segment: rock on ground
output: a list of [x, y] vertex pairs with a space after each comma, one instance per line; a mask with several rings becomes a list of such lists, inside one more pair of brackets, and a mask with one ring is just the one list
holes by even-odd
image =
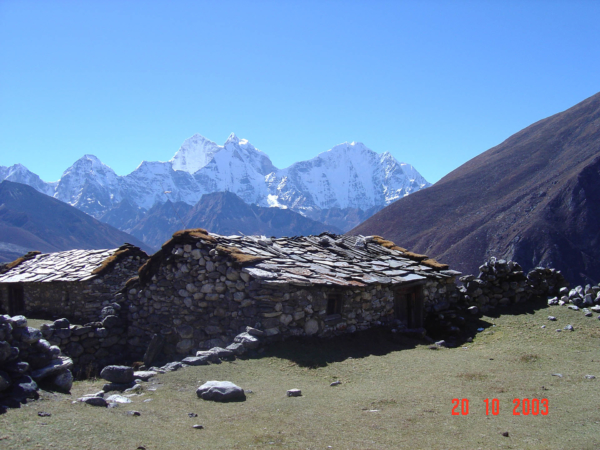
[[199, 397], [205, 400], [219, 401], [219, 402], [235, 400], [245, 400], [245, 394], [243, 389], [229, 381], [208, 381], [198, 388], [196, 392]]
[[103, 368], [100, 374], [102, 378], [112, 383], [120, 383], [118, 384], [130, 383], [134, 381], [134, 371], [132, 367], [115, 365], [110, 365]]

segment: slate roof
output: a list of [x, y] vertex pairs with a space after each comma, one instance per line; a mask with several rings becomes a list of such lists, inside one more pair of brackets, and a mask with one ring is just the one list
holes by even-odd
[[123, 255], [144, 254], [139, 248], [126, 244], [122, 247], [111, 249], [81, 250], [73, 250], [43, 254], [39, 253], [32, 257], [28, 253], [22, 262], [16, 261], [17, 265], [0, 275], [0, 283], [46, 282], [67, 281], [85, 281], [97, 277], [101, 273], [92, 273], [100, 270], [119, 253]]
[[[324, 233], [318, 236], [311, 236], [287, 238], [271, 238], [252, 236], [221, 236], [201, 230], [208, 238], [202, 238], [202, 234], [186, 234], [181, 232], [163, 246], [163, 250], [169, 250], [169, 254], [176, 251], [174, 244], [200, 240], [205, 245], [220, 251], [234, 247], [238, 248], [240, 253], [264, 259], [244, 264], [243, 271], [266, 284], [287, 284], [303, 286], [319, 285], [362, 286], [373, 284], [402, 284], [430, 278], [442, 279], [457, 276], [460, 272], [448, 270], [446, 265], [442, 265], [426, 257], [402, 250], [391, 242], [375, 236], [365, 237], [361, 236], [335, 235]], [[386, 248], [383, 243], [393, 248]]]

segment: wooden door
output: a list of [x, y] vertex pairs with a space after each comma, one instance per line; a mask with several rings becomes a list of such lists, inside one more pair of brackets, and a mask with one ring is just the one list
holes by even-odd
[[423, 309], [421, 291], [420, 286], [408, 289], [400, 289], [394, 293], [394, 298], [396, 318], [405, 323], [408, 328], [417, 328], [422, 326], [423, 318]]

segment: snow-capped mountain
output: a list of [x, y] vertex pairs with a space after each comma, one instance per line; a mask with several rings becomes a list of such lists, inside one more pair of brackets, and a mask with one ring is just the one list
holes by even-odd
[[53, 196], [56, 188], [57, 182], [45, 182], [37, 175], [28, 170], [26, 167], [21, 164], [16, 164], [10, 167], [0, 166], [0, 180], [6, 180], [28, 185], [34, 188], [38, 191], [47, 195]]
[[298, 162], [285, 169], [277, 169], [266, 154], [232, 133], [222, 147], [198, 134], [186, 140], [170, 161], [162, 162], [142, 162], [132, 173], [121, 177], [93, 155], [85, 155], [65, 171], [58, 182], [47, 183], [21, 165], [0, 168], [0, 178], [30, 185], [39, 191], [63, 201], [97, 218], [110, 216], [118, 222], [114, 214], [106, 214], [114, 208], [118, 211], [122, 201], [127, 201], [129, 208], [139, 209], [143, 213], [155, 205], [170, 201], [195, 205], [204, 194], [224, 191], [233, 192], [249, 204], [288, 208], [313, 218], [332, 207], [341, 210], [349, 208], [364, 211], [385, 206], [395, 200], [430, 185], [411, 165], [399, 162], [389, 153], [378, 154], [361, 143], [345, 143], [338, 145], [308, 161]]
[[267, 180], [269, 188], [268, 203], [272, 206], [285, 206], [300, 212], [316, 209], [345, 208], [358, 208], [364, 210], [380, 205], [384, 206], [402, 197], [430, 185], [411, 165], [400, 163], [389, 153], [378, 154], [361, 143], [346, 143], [338, 145], [310, 160], [296, 163], [288, 168], [268, 175]]

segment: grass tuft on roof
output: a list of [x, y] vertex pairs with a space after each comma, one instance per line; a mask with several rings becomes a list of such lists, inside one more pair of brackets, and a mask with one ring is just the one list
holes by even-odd
[[261, 261], [262, 261], [268, 258], [264, 257], [258, 256], [248, 254], [243, 252], [239, 248], [220, 245], [219, 244], [216, 248], [217, 251], [228, 254], [233, 260], [235, 262], [241, 265]]
[[407, 249], [397, 246], [394, 242], [387, 240], [386, 240], [380, 236], [372, 236], [373, 240], [373, 242], [375, 242], [382, 246], [391, 250], [395, 250], [403, 252], [407, 252]]
[[5, 273], [13, 268], [17, 267], [19, 265], [24, 262], [33, 258], [42, 253], [39, 251], [31, 251], [26, 254], [9, 263], [5, 264], [0, 272], [1, 273]]

